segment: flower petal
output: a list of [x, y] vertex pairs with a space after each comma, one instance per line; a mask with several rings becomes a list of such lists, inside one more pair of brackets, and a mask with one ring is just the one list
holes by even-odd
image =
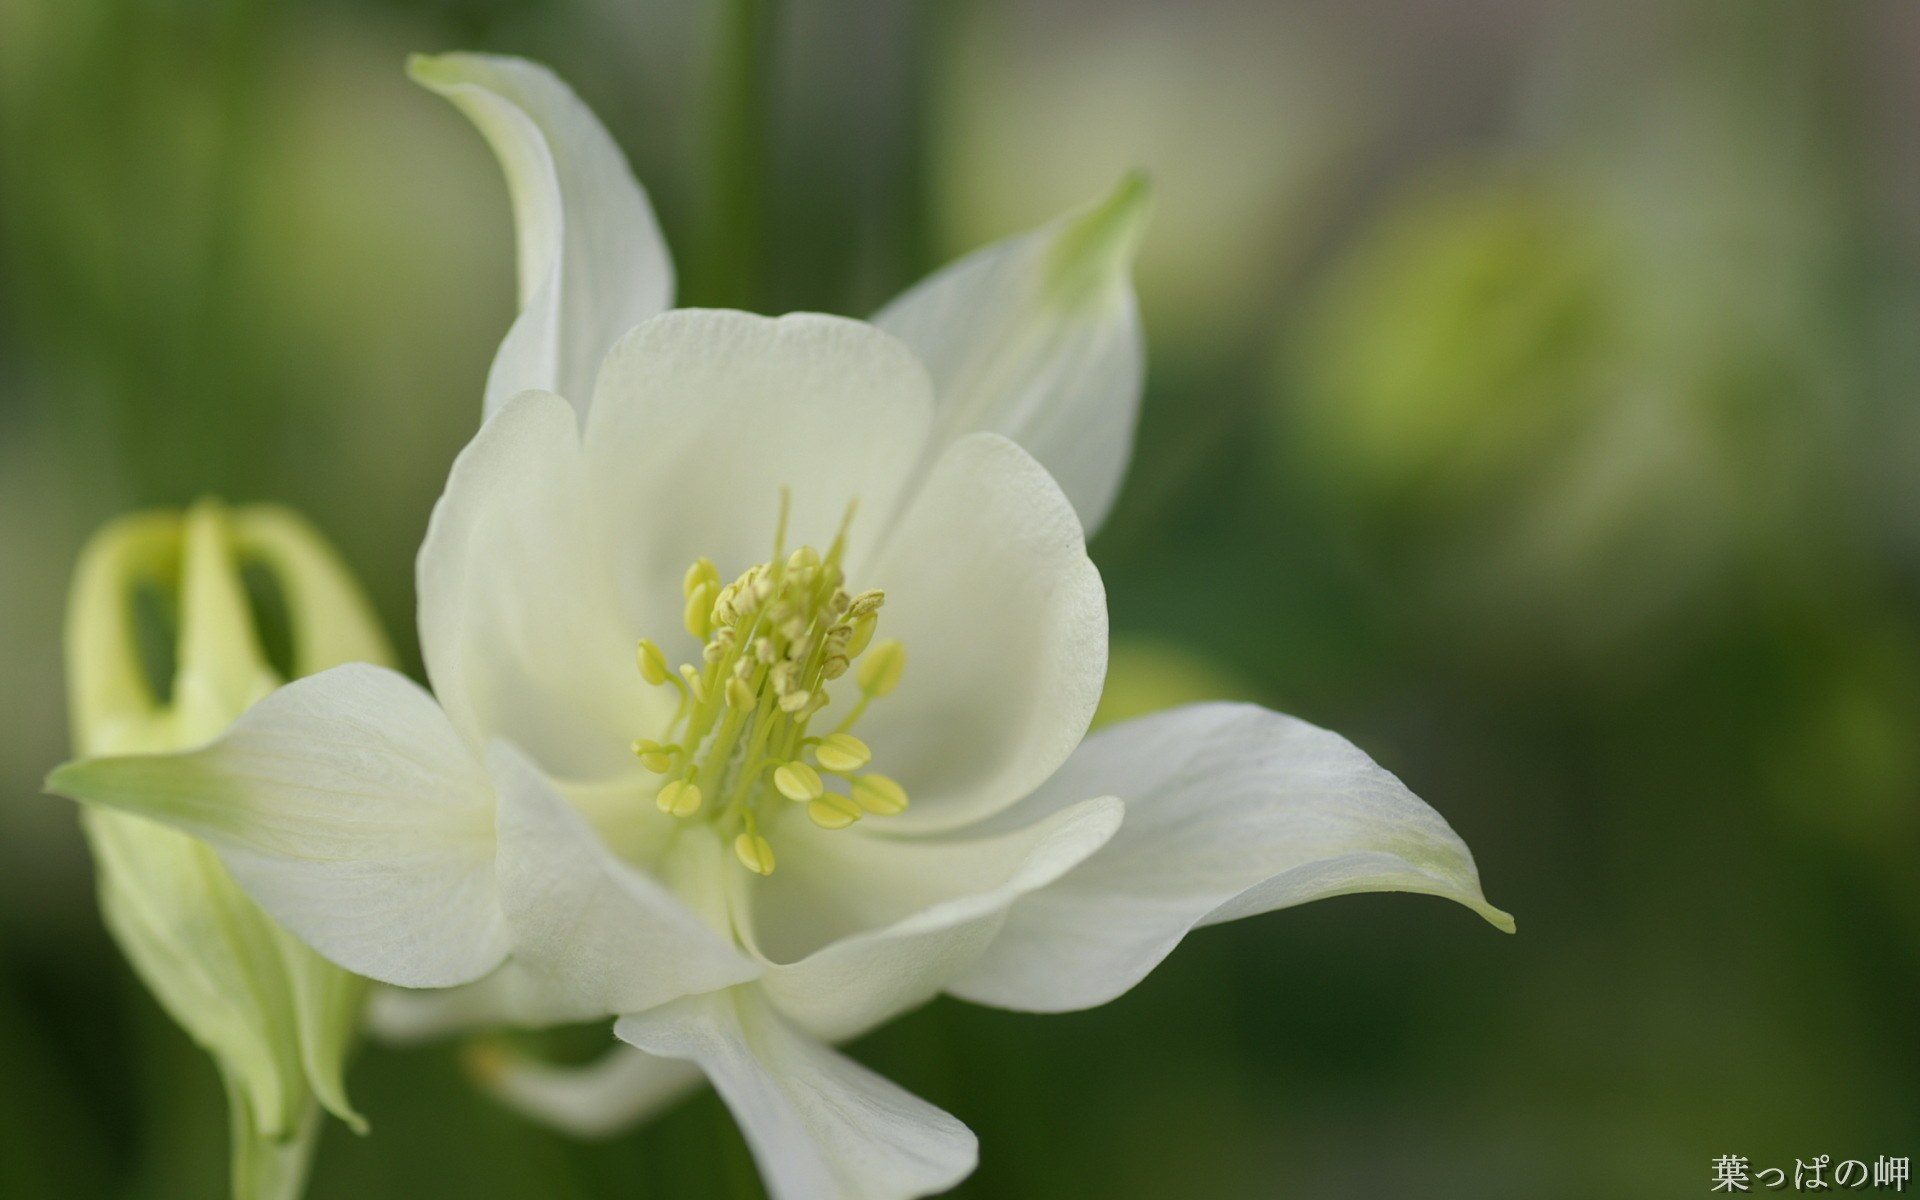
[[703, 1082], [699, 1068], [684, 1060], [657, 1057], [620, 1042], [598, 1059], [580, 1066], [563, 1066], [539, 1061], [503, 1043], [483, 1043], [468, 1057], [469, 1067], [479, 1087], [498, 1101], [529, 1118], [578, 1138], [600, 1138], [615, 1135], [659, 1112]]
[[924, 445], [933, 402], [925, 371], [903, 344], [864, 323], [812, 313], [770, 319], [732, 311], [678, 310], [647, 323], [618, 344], [604, 369], [585, 443], [594, 496], [619, 557], [627, 613], [661, 643], [680, 626], [682, 574], [698, 556], [709, 556], [728, 577], [767, 559], [772, 551], [783, 486], [791, 492], [788, 549], [807, 543], [824, 550], [856, 498], [861, 510], [849, 533], [849, 560], [884, 531]]
[[1107, 847], [1055, 884], [1018, 901], [994, 945], [948, 990], [965, 999], [1020, 1010], [1063, 1011], [1103, 1004], [1131, 988], [1165, 957], [1190, 929], [1329, 896], [1368, 891], [1413, 891], [1455, 899], [1509, 932], [1513, 920], [1484, 900], [1470, 852], [1441, 817], [1345, 739], [1301, 721], [1252, 706], [1209, 703], [1113, 726], [1096, 734], [1040, 792], [1008, 818], [1031, 819], [1087, 794], [1118, 793], [1127, 800], [1126, 821]]
[[292, 1001], [267, 918], [238, 889], [211, 850], [187, 836], [132, 815], [88, 806], [82, 809], [82, 825], [99, 869], [99, 892], [105, 924], [147, 988], [195, 1042], [215, 1056], [251, 1127], [266, 1137], [291, 1137], [306, 1101]]
[[610, 347], [633, 326], [667, 309], [672, 302], [673, 268], [648, 200], [619, 149], [592, 113], [563, 82], [541, 65], [513, 58], [463, 53], [411, 59], [411, 77], [459, 106], [489, 141], [505, 172], [516, 224], [520, 312], [501, 345], [489, 373], [484, 411], [490, 415], [522, 390], [543, 389], [564, 395], [584, 417], [592, 397], [595, 378]]
[[447, 714], [477, 750], [492, 736], [504, 737], [527, 749], [551, 774], [582, 779], [602, 778], [634, 769], [628, 743], [650, 721], [665, 720], [667, 697], [645, 686], [633, 662], [635, 637], [618, 608], [609, 565], [583, 485], [578, 433], [571, 409], [549, 392], [517, 396], [478, 432], [455, 462], [444, 493], [434, 510], [417, 564], [421, 643], [429, 677]]
[[[781, 870], [755, 889], [754, 920], [762, 950], [780, 951], [783, 944], [822, 945], [796, 961], [770, 966], [761, 983], [768, 1000], [805, 1032], [832, 1043], [848, 1039], [930, 999], [971, 964], [994, 939], [1010, 906], [1024, 895], [1054, 882], [1093, 854], [1121, 827], [1122, 807], [1117, 799], [1097, 798], [1074, 805], [1024, 829], [987, 838], [889, 837], [856, 829], [828, 832], [790, 821], [779, 834], [786, 852]], [[842, 934], [832, 926], [850, 917], [854, 932]]]
[[302, 1062], [311, 1088], [321, 1104], [359, 1132], [366, 1132], [366, 1121], [349, 1105], [344, 1077], [347, 1060], [361, 1026], [369, 984], [365, 979], [336, 967], [282, 927], [273, 926], [274, 940], [279, 949], [291, 987]]
[[484, 773], [428, 694], [393, 671], [352, 663], [290, 684], [251, 707], [224, 735], [199, 750], [182, 754], [83, 759], [56, 769], [47, 784], [56, 793], [155, 819], [212, 844], [238, 883], [266, 912], [332, 961], [362, 975], [403, 986], [446, 986], [476, 979], [500, 963], [508, 943], [495, 892], [492, 795]]
[[935, 274], [888, 305], [875, 318], [876, 325], [904, 339], [920, 356], [933, 375], [938, 403], [933, 452], [959, 436], [978, 431], [998, 432], [1019, 443], [1045, 465], [1073, 502], [1089, 536], [1101, 525], [1117, 494], [1130, 452], [1144, 374], [1144, 355], [1138, 312], [1129, 277], [1130, 263], [1149, 208], [1146, 184], [1138, 176], [1129, 178], [1108, 198], [1035, 231], [982, 249]]
[[[883, 548], [859, 570], [858, 586], [885, 589], [881, 636], [900, 639], [908, 659], [898, 690], [874, 704], [858, 730], [875, 752], [875, 766], [905, 785], [913, 806], [888, 826], [919, 831], [952, 828], [983, 818], [1026, 796], [1064, 762], [1085, 733], [1100, 694], [1107, 653], [1106, 597], [1098, 572], [1086, 555], [1081, 527], [1065, 497], [1043, 467], [1013, 442], [984, 432], [959, 439], [941, 456]], [[829, 728], [838, 710], [830, 706], [820, 720]]]
[[962, 1123], [791, 1027], [749, 987], [692, 998], [647, 1013], [624, 1017], [614, 1026], [617, 1037], [653, 1055], [694, 1061], [705, 1072], [738, 1121], [773, 1200], [906, 1200], [946, 1190], [972, 1171], [977, 1161], [977, 1141]]
[[[513, 961], [544, 995], [537, 1011], [544, 1024], [644, 1010], [688, 994], [708, 991], [751, 980], [761, 969], [715, 933], [658, 881], [614, 857], [575, 810], [560, 797], [527, 759], [506, 743], [491, 744], [487, 759], [499, 797], [499, 890], [513, 942]], [[636, 791], [636, 819], [669, 822]]]
[[510, 1027], [542, 1028], [579, 1019], [553, 990], [510, 957], [496, 969], [477, 981], [448, 988], [423, 989], [386, 987], [373, 989], [365, 1015], [369, 1031], [391, 1045], [413, 1045], [453, 1035]]

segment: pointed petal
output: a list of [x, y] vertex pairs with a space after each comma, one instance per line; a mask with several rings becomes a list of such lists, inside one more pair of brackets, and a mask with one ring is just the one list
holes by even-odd
[[1250, 705], [1196, 705], [1114, 726], [1095, 735], [1040, 792], [1007, 819], [1032, 819], [1086, 794], [1116, 793], [1127, 801], [1126, 821], [1105, 848], [1059, 882], [1018, 901], [996, 943], [948, 990], [967, 1000], [1021, 1010], [1062, 1011], [1102, 1004], [1127, 991], [1163, 959], [1190, 929], [1326, 897], [1363, 891], [1412, 891], [1455, 899], [1509, 932], [1513, 920], [1485, 902], [1469, 850], [1441, 817], [1345, 739], [1306, 723]]
[[106, 525], [87, 542], [77, 564], [67, 610], [64, 637], [68, 657], [67, 686], [71, 726], [76, 751], [90, 755], [156, 748], [170, 722], [146, 676], [130, 596], [138, 580], [155, 583], [178, 573], [182, 519], [176, 511], [126, 515]]
[[849, 533], [849, 561], [883, 534], [925, 443], [933, 402], [924, 369], [901, 342], [861, 322], [811, 313], [768, 318], [732, 311], [678, 310], [646, 324], [620, 343], [604, 369], [585, 443], [594, 501], [619, 547], [625, 610], [661, 643], [680, 626], [682, 574], [698, 556], [709, 556], [727, 578], [769, 558], [785, 486], [790, 492], [789, 549], [808, 543], [824, 550], [854, 499], [860, 507]]
[[309, 1086], [322, 1106], [360, 1133], [367, 1132], [367, 1121], [351, 1106], [346, 1093], [344, 1074], [347, 1058], [360, 1027], [368, 981], [335, 966], [277, 924], [272, 928], [289, 983], [301, 1060]]
[[158, 820], [213, 845], [239, 885], [275, 919], [337, 964], [368, 977], [405, 986], [448, 986], [477, 978], [499, 964], [508, 944], [494, 886], [493, 802], [487, 776], [428, 695], [401, 675], [356, 663], [289, 684], [252, 707], [217, 741], [185, 754], [82, 759], [55, 770], [47, 783], [53, 792]]
[[205, 499], [189, 509], [184, 519], [177, 647], [172, 705], [176, 731], [188, 745], [200, 743], [226, 727], [239, 713], [283, 682], [268, 665], [236, 559], [229, 513], [220, 503]]
[[684, 1000], [644, 1014], [624, 1017], [614, 1026], [618, 1037], [653, 1055], [695, 1061], [707, 1075], [740, 1124], [773, 1200], [906, 1200], [946, 1190], [972, 1171], [977, 1161], [977, 1140], [959, 1121], [792, 1028], [748, 987]]
[[579, 1066], [564, 1066], [537, 1061], [504, 1043], [481, 1043], [468, 1056], [469, 1069], [480, 1089], [522, 1115], [578, 1138], [600, 1138], [619, 1134], [667, 1107], [703, 1082], [700, 1070], [688, 1061], [657, 1057], [620, 1042], [595, 1061]]
[[651, 721], [663, 722], [670, 707], [664, 693], [646, 687], [633, 662], [636, 633], [620, 615], [609, 565], [617, 556], [603, 549], [595, 513], [587, 502], [576, 422], [566, 404], [548, 392], [518, 395], [479, 431], [457, 459], [432, 517], [417, 562], [421, 644], [429, 677], [447, 714], [477, 750], [491, 737], [505, 737], [526, 750], [551, 773], [576, 778], [600, 778], [634, 769], [629, 743]]
[[[768, 1000], [805, 1032], [832, 1043], [846, 1040], [930, 999], [965, 970], [993, 941], [1009, 908], [1025, 895], [1053, 883], [1093, 854], [1121, 827], [1122, 806], [1116, 799], [1096, 797], [1021, 829], [989, 837], [903, 838], [869, 834], [862, 827], [830, 833], [796, 821], [780, 830], [787, 863], [755, 893], [754, 919], [763, 950], [779, 951], [784, 944], [821, 945], [805, 956], [770, 967], [760, 983]], [[855, 927], [851, 933], [834, 928], [842, 921]]]
[[410, 1045], [436, 1040], [450, 1035], [495, 1030], [503, 1027], [542, 1028], [579, 1020], [574, 1006], [510, 957], [496, 969], [475, 982], [448, 988], [426, 989], [384, 987], [374, 988], [367, 1007], [367, 1026], [374, 1035], [391, 1045]]
[[543, 389], [564, 395], [584, 417], [593, 394], [594, 379], [607, 352], [627, 330], [671, 306], [673, 268], [647, 197], [618, 148], [594, 115], [564, 83], [544, 67], [521, 59], [461, 53], [411, 59], [411, 77], [458, 105], [489, 141], [505, 173], [515, 218], [521, 312], [504, 339], [488, 376], [485, 411], [490, 415], [521, 390]]
[[107, 927], [140, 978], [168, 1014], [217, 1060], [234, 1096], [247, 1110], [248, 1128], [270, 1138], [289, 1135], [297, 1121], [304, 1096], [291, 1000], [275, 946], [272, 924], [236, 886], [212, 851], [188, 836], [128, 814], [88, 807], [82, 809], [82, 825], [99, 870], [100, 903]]
[[[1024, 797], [1055, 771], [1079, 743], [1097, 705], [1106, 664], [1107, 616], [1102, 581], [1085, 551], [1080, 525], [1056, 484], [1033, 458], [999, 434], [972, 434], [947, 448], [874, 561], [859, 566], [855, 586], [885, 589], [880, 636], [900, 639], [908, 655], [898, 690], [873, 704], [858, 730], [880, 756], [874, 765], [906, 786], [913, 807], [887, 823], [895, 830], [951, 829], [985, 817]], [[838, 717], [838, 699], [820, 718], [828, 724]]]
[[[499, 882], [501, 901], [513, 939], [514, 962], [546, 991], [545, 1014], [550, 1020], [577, 1020], [647, 1009], [687, 994], [710, 991], [755, 978], [760, 968], [710, 929], [671, 892], [650, 876], [615, 858], [583, 820], [520, 753], [498, 741], [489, 748], [488, 762], [499, 796]], [[636, 819], [671, 819], [638, 807], [647, 801], [635, 788]]]
[[1144, 356], [1137, 308], [1129, 277], [1131, 261], [1150, 206], [1144, 180], [1131, 176], [1108, 198], [1031, 233], [985, 248], [947, 267], [898, 298], [875, 317], [876, 324], [906, 341], [928, 366], [935, 383], [938, 406], [934, 450], [967, 433], [987, 430], [1007, 436], [1031, 452], [1059, 481], [1091, 537], [1110, 510], [1129, 457], [1144, 375]]

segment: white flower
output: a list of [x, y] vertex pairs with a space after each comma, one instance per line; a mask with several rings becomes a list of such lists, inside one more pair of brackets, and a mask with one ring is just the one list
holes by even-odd
[[544, 69], [509, 60], [454, 55], [416, 63], [415, 74], [469, 111], [506, 165], [518, 221], [524, 309], [494, 362], [484, 426], [456, 463], [419, 557], [420, 630], [433, 696], [391, 671], [352, 665], [282, 688], [196, 754], [75, 764], [52, 779], [62, 793], [151, 815], [209, 840], [258, 903], [343, 967], [407, 988], [466, 986], [397, 1006], [388, 1024], [416, 1029], [613, 1016], [627, 1051], [582, 1075], [516, 1067], [499, 1084], [520, 1105], [585, 1131], [637, 1117], [702, 1070], [737, 1116], [773, 1193], [782, 1199], [923, 1196], [964, 1178], [977, 1156], [968, 1130], [830, 1048], [943, 991], [1004, 1007], [1053, 1012], [1102, 1003], [1129, 989], [1194, 926], [1344, 892], [1391, 889], [1447, 895], [1510, 927], [1482, 898], [1468, 851], [1440, 818], [1342, 738], [1255, 707], [1198, 705], [1082, 738], [1100, 691], [1108, 640], [1104, 594], [1083, 542], [1119, 487], [1138, 399], [1141, 344], [1125, 267], [1145, 208], [1142, 188], [960, 262], [865, 323], [825, 316], [670, 311], [667, 259], [639, 188], [592, 115]]
[[[68, 679], [75, 751], [84, 757], [164, 753], [203, 744], [282, 682], [268, 655], [242, 576], [243, 563], [258, 567], [273, 580], [284, 603], [292, 673], [307, 674], [356, 660], [388, 661], [385, 638], [353, 579], [306, 523], [285, 509], [255, 505], [232, 509], [204, 500], [186, 512], [153, 511], [116, 519], [89, 541], [77, 567], [67, 623]], [[137, 816], [87, 805], [81, 821], [95, 860], [106, 927], [163, 1009], [214, 1058], [230, 1098], [233, 1194], [241, 1200], [288, 1200], [301, 1192], [324, 1109], [365, 1130], [346, 1098], [341, 1072], [364, 1006], [365, 983], [318, 956], [266, 916], [238, 887], [205, 843]], [[136, 628], [137, 600], [146, 591], [174, 618], [167, 695], [157, 695], [144, 664]]]

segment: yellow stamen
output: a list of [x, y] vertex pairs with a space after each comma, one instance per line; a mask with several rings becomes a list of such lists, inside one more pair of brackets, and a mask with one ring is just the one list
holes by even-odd
[[824, 739], [814, 749], [814, 757], [820, 766], [830, 771], [846, 773], [858, 770], [871, 762], [872, 753], [866, 743], [848, 733], [835, 733]]
[[861, 617], [851, 620], [850, 638], [844, 654], [850, 659], [856, 658], [864, 652], [870, 643], [877, 624], [877, 614], [871, 612]]
[[775, 858], [771, 845], [765, 837], [755, 833], [743, 832], [734, 839], [733, 846], [736, 857], [748, 869], [762, 876], [771, 875], [775, 866]]
[[657, 645], [648, 639], [642, 638], [638, 643], [636, 654], [637, 664], [644, 680], [650, 685], [657, 686], [666, 683], [670, 676], [669, 668], [665, 657]]
[[[885, 777], [852, 775], [872, 762], [872, 749], [848, 732], [872, 702], [898, 687], [906, 654], [897, 640], [870, 645], [885, 596], [878, 589], [850, 593], [842, 566], [852, 506], [825, 554], [806, 544], [789, 551], [786, 539], [790, 502], [784, 491], [773, 556], [725, 583], [711, 559], [697, 559], [683, 575], [683, 624], [701, 643], [699, 655], [672, 674], [664, 653], [652, 641], [640, 641], [636, 659], [648, 683], [672, 683], [681, 691], [680, 702], [657, 739], [637, 739], [632, 750], [647, 769], [668, 777], [655, 799], [660, 810], [678, 817], [703, 816], [729, 841], [742, 864], [759, 875], [772, 873], [775, 858], [767, 835], [793, 804], [804, 805], [816, 826], [841, 829], [869, 814], [883, 815], [905, 810], [905, 792]], [[830, 704], [829, 685], [848, 674], [856, 675], [860, 693], [827, 737], [807, 736], [810, 720]], [[850, 780], [851, 796], [826, 792], [822, 769]]]
[[774, 773], [775, 786], [781, 794], [794, 801], [810, 801], [820, 797], [824, 790], [824, 785], [818, 773], [811, 767], [801, 762], [796, 761], [783, 764]]
[[676, 817], [688, 817], [699, 811], [703, 802], [702, 793], [697, 784], [684, 780], [675, 780], [663, 785], [655, 801], [661, 811]]
[[695, 561], [688, 569], [683, 579], [683, 596], [690, 597], [705, 584], [711, 583], [717, 587], [719, 583], [719, 575], [715, 564], [709, 559], [703, 556]]
[[687, 596], [683, 613], [683, 623], [688, 632], [697, 639], [705, 641], [712, 629], [711, 616], [718, 590], [717, 584], [712, 581], [703, 581]]
[[847, 797], [829, 792], [810, 802], [807, 811], [810, 820], [819, 827], [830, 830], [842, 829], [854, 823], [863, 815], [861, 808]]
[[858, 684], [863, 692], [876, 698], [888, 696], [898, 686], [904, 671], [906, 657], [903, 645], [897, 640], [889, 640], [876, 644], [861, 663], [857, 675]]
[[853, 779], [851, 787], [852, 797], [864, 810], [878, 816], [893, 816], [905, 811], [908, 806], [908, 798], [904, 788], [890, 777], [869, 773]]
[[637, 739], [632, 746], [633, 752], [646, 769], [657, 774], [662, 774], [671, 769], [674, 753], [679, 747], [663, 746], [659, 743], [650, 739]]

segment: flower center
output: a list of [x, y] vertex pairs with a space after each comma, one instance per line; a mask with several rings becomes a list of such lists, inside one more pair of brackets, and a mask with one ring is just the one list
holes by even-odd
[[[808, 545], [785, 552], [788, 499], [784, 490], [773, 556], [723, 586], [714, 563], [703, 556], [688, 568], [683, 583], [685, 628], [702, 646], [700, 660], [671, 671], [658, 644], [642, 638], [637, 649], [638, 666], [647, 683], [677, 688], [680, 702], [661, 740], [636, 739], [632, 749], [646, 768], [665, 777], [655, 802], [661, 811], [677, 818], [703, 818], [718, 825], [742, 864], [762, 876], [772, 873], [776, 859], [765, 832], [780, 810], [798, 803], [816, 826], [843, 829], [866, 815], [892, 816], [907, 808], [907, 794], [892, 778], [863, 770], [873, 758], [869, 747], [851, 732], [872, 701], [895, 690], [905, 666], [905, 648], [896, 640], [872, 642], [884, 596], [878, 589], [849, 595], [841, 565], [852, 506], [825, 555]], [[811, 720], [829, 704], [827, 685], [852, 671], [861, 696], [834, 728], [822, 735], [810, 731]]]

